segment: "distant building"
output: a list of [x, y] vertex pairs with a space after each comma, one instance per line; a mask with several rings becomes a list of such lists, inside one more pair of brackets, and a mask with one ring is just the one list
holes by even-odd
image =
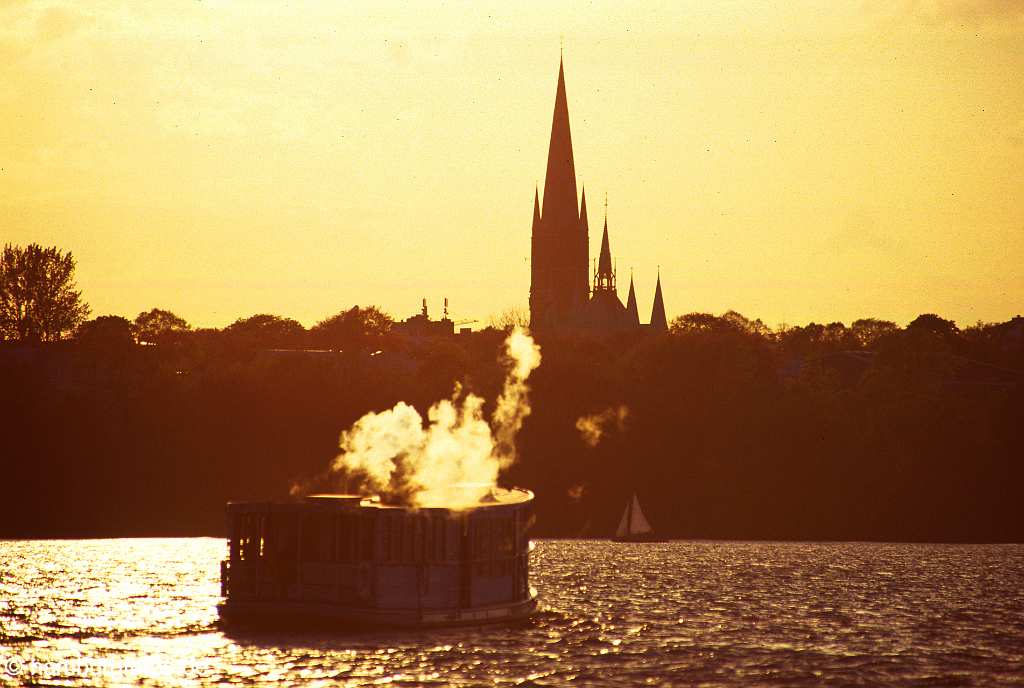
[[[531, 327], [537, 330], [584, 329], [611, 331], [641, 328], [634, 286], [631, 276], [627, 304], [623, 305], [617, 294], [616, 271], [610, 249], [606, 209], [600, 254], [591, 279], [589, 253], [589, 227], [584, 189], [577, 208], [577, 189], [563, 67], [560, 61], [543, 201], [535, 189], [531, 245], [531, 278], [530, 301]], [[667, 324], [659, 274], [649, 327], [654, 330], [667, 331]]]
[[[421, 312], [393, 325], [396, 331], [412, 337], [438, 337], [451, 336], [455, 334], [455, 327], [476, 322], [472, 319], [461, 320], [456, 322], [449, 317], [448, 308], [448, 298], [444, 299], [443, 317], [439, 320], [431, 320], [428, 313], [427, 300], [423, 298]], [[466, 334], [470, 332], [470, 327], [459, 327], [459, 334]]]

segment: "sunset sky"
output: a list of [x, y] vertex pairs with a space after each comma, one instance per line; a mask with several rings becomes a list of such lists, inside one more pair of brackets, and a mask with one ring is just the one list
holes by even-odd
[[80, 287], [96, 316], [168, 307], [196, 326], [221, 326], [261, 311], [293, 317], [308, 325], [349, 305], [377, 304], [400, 319], [414, 314], [425, 296], [437, 314], [446, 295], [455, 318], [479, 318], [527, 302], [533, 186], [543, 180], [562, 36], [577, 176], [588, 192], [592, 258], [598, 252], [603, 195], [608, 194], [612, 252], [617, 258], [622, 299], [633, 267], [643, 320], [650, 312], [656, 269], [660, 264], [668, 316], [733, 309], [772, 325], [881, 317], [905, 323], [921, 312], [935, 312], [965, 325], [1024, 312], [1024, 2], [1002, 1], [529, 3], [58, 2], [0, 0], [0, 243], [57, 245], [75, 253]]

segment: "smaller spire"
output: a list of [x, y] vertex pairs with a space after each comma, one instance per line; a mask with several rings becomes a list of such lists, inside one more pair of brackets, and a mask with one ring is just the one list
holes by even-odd
[[541, 214], [539, 196], [539, 189], [537, 185], [535, 185], [535, 198], [533, 218], [533, 226], [535, 230], [539, 226], [541, 219]]
[[607, 217], [605, 217], [601, 248], [598, 264], [598, 272], [599, 276], [604, 275], [611, 275], [613, 270], [610, 251], [609, 236], [608, 232]]
[[651, 329], [660, 332], [666, 332], [668, 328], [660, 280], [660, 264], [658, 267], [658, 274], [650, 324]]
[[605, 216], [601, 247], [597, 264], [594, 274], [593, 287], [593, 292], [610, 292], [614, 293], [616, 291], [615, 274], [611, 256], [607, 218], [607, 212]]
[[599, 278], [601, 275], [611, 276], [613, 269], [611, 259], [608, 229], [608, 195], [606, 190], [604, 205], [604, 224], [601, 249], [600, 250], [600, 256], [597, 269]]
[[630, 327], [639, 327], [639, 319], [638, 308], [631, 268], [630, 282], [626, 308], [627, 320]]

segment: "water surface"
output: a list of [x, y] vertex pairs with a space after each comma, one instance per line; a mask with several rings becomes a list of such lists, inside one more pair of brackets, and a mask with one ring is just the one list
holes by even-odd
[[226, 551], [222, 540], [197, 538], [0, 542], [0, 685], [258, 685], [279, 682], [315, 685], [724, 685], [1024, 685], [1024, 546], [698, 542], [632, 545], [595, 541], [538, 541], [532, 557], [532, 582], [542, 597], [541, 612], [522, 626], [352, 635], [312, 633], [225, 634], [217, 624], [219, 561]]

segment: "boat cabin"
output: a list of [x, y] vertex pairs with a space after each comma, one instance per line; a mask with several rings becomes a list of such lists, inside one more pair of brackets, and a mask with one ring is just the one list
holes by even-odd
[[234, 502], [228, 504], [229, 556], [222, 564], [222, 615], [228, 618], [298, 616], [357, 623], [413, 625], [470, 622], [504, 619], [532, 611], [536, 600], [528, 585], [529, 542], [527, 536], [533, 495], [528, 490], [491, 488], [477, 504], [464, 509], [399, 507], [384, 504], [374, 497], [328, 494], [287, 502]]

